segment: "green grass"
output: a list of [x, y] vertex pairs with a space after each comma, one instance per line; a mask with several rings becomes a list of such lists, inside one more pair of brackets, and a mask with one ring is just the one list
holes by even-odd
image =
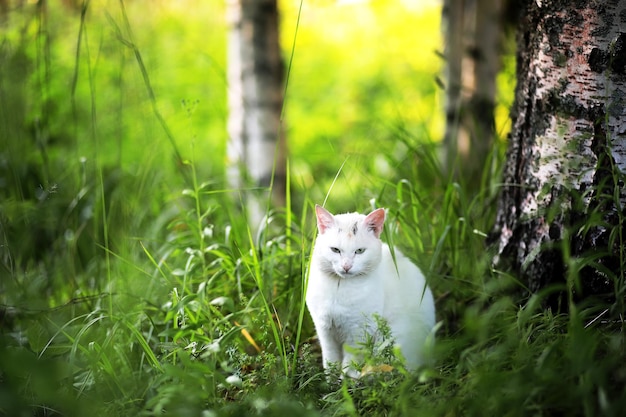
[[259, 415], [276, 416], [297, 413], [322, 416], [455, 415], [619, 415], [624, 406], [624, 340], [622, 323], [602, 321], [602, 305], [580, 304], [565, 316], [543, 311], [541, 300], [548, 292], [524, 299], [519, 281], [501, 271], [491, 270], [483, 239], [492, 217], [483, 195], [468, 197], [459, 184], [431, 183], [427, 186], [405, 179], [383, 185], [375, 203], [389, 207], [388, 235], [424, 268], [436, 296], [440, 325], [434, 363], [412, 374], [396, 371], [372, 374], [358, 381], [328, 382], [322, 373], [318, 348], [312, 340], [313, 330], [303, 304], [307, 265], [314, 229], [310, 201], [303, 201], [301, 213], [286, 214], [286, 208], [268, 213], [271, 226], [256, 240], [226, 191], [200, 182], [191, 166], [191, 187], [165, 197], [157, 211], [147, 215], [156, 223], [124, 221], [134, 234], [116, 227], [126, 211], [137, 213], [143, 204], [127, 197], [148, 175], [127, 179], [112, 192], [106, 192], [102, 172], [97, 173], [90, 193], [95, 211], [92, 228], [98, 243], [90, 262], [68, 271], [66, 260], [78, 251], [72, 245], [44, 254], [38, 263], [16, 257], [12, 268], [4, 263], [1, 370], [0, 413], [7, 415], [80, 415], [85, 412], [112, 415]]
[[[77, 68], [78, 83], [71, 107], [64, 99], [64, 73], [59, 69], [44, 82], [46, 48], [26, 42], [40, 21], [24, 19], [27, 25], [0, 49], [12, 79], [0, 77], [0, 133], [4, 139], [0, 153], [0, 416], [47, 415], [302, 416], [491, 416], [619, 416], [626, 405], [624, 390], [626, 380], [624, 326], [619, 319], [623, 285], [616, 285], [617, 300], [614, 304], [593, 300], [572, 304], [568, 315], [545, 311], [541, 302], [559, 287], [528, 297], [523, 283], [505, 271], [493, 269], [485, 240], [493, 221], [502, 149], [495, 149], [479, 185], [452, 183], [440, 173], [436, 146], [428, 135], [428, 123], [415, 130], [394, 119], [382, 127], [386, 144], [373, 154], [371, 142], [362, 153], [350, 151], [340, 164], [321, 168], [326, 174], [315, 187], [302, 177], [302, 160], [289, 161], [290, 184], [286, 207], [268, 209], [268, 224], [253, 235], [240, 208], [242, 203], [224, 184], [219, 161], [196, 136], [204, 127], [185, 103], [189, 127], [178, 120], [174, 129], [163, 132], [163, 124], [171, 115], [155, 115], [163, 89], [156, 80], [147, 101], [136, 100], [137, 84], [146, 88], [151, 53], [145, 53], [144, 67], [131, 66], [142, 39], [134, 39], [132, 51], [114, 49], [103, 34], [100, 60]], [[435, 294], [439, 324], [434, 362], [411, 374], [401, 370], [373, 373], [357, 381], [327, 379], [322, 371], [320, 354], [304, 301], [308, 267], [315, 230], [313, 206], [326, 198], [331, 209], [366, 211], [375, 206], [387, 207], [389, 215], [384, 238], [402, 248], [424, 271]], [[130, 35], [131, 17], [112, 14], [118, 32]], [[390, 352], [367, 352], [367, 362], [377, 365], [389, 359]], [[593, 256], [563, 260], [568, 264], [592, 265]], [[47, 82], [47, 97], [35, 96], [33, 85]], [[189, 159], [173, 157], [172, 141], [185, 137], [177, 151]], [[317, 141], [315, 147], [337, 154], [331, 142]], [[91, 20], [84, 30], [91, 45], [96, 42]], [[123, 72], [105, 60], [111, 56], [128, 66]], [[209, 138], [221, 143], [215, 120]], [[211, 117], [221, 121], [219, 103]], [[357, 142], [341, 146], [358, 149]]]

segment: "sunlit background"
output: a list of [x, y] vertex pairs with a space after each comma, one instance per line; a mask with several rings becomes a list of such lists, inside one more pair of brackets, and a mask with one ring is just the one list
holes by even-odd
[[[41, 130], [39, 137], [43, 143], [59, 145], [49, 149], [64, 153], [67, 160], [121, 167], [131, 172], [146, 164], [174, 170], [172, 140], [184, 158], [195, 162], [202, 177], [223, 187], [227, 111], [226, 98], [226, 15], [224, 1], [135, 1], [125, 3], [127, 23], [119, 1], [91, 1], [85, 18], [81, 20], [81, 7], [71, 2], [49, 2], [46, 17], [36, 18], [33, 6], [28, 13], [12, 15], [5, 31], [5, 50], [21, 49], [21, 55], [4, 64], [15, 71], [16, 83], [4, 85], [4, 92], [26, 116], [25, 124]], [[344, 166], [336, 188], [336, 198], [359, 198], [350, 194], [351, 184], [380, 176], [394, 179], [396, 165], [405, 163], [406, 145], [394, 139], [400, 134], [410, 143], [438, 142], [442, 139], [444, 118], [441, 83], [442, 61], [441, 4], [436, 1], [284, 1], [280, 2], [280, 33], [285, 67], [288, 71], [282, 126], [287, 136], [292, 182], [296, 192], [305, 190], [315, 199], [324, 198], [336, 173]], [[512, 86], [506, 80], [500, 83], [497, 116], [497, 132], [504, 137]], [[37, 35], [44, 31], [48, 42]]]

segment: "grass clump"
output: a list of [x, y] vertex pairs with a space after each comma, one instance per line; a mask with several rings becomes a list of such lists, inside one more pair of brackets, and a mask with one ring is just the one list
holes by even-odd
[[[195, 167], [189, 166], [191, 186], [165, 196], [159, 210], [151, 215], [158, 227], [141, 222], [134, 226], [135, 235], [128, 239], [113, 226], [103, 233], [90, 261], [70, 270], [73, 279], [62, 281], [68, 274], [57, 249], [41, 255], [45, 261], [30, 261], [29, 268], [4, 265], [3, 302], [1, 413], [9, 416], [36, 413], [71, 415], [87, 410], [104, 415], [248, 415], [273, 416], [294, 413], [313, 416], [472, 415], [534, 415], [614, 416], [624, 407], [624, 323], [604, 320], [605, 305], [589, 302], [572, 305], [567, 315], [544, 310], [542, 302], [555, 288], [525, 299], [522, 285], [513, 277], [491, 268], [482, 240], [490, 221], [477, 197], [469, 200], [461, 185], [440, 183], [416, 188], [407, 180], [384, 184], [375, 201], [389, 208], [388, 239], [399, 245], [424, 268], [437, 299], [439, 329], [433, 362], [412, 373], [386, 365], [393, 361], [394, 352], [365, 345], [367, 365], [376, 370], [357, 380], [329, 378], [322, 372], [319, 348], [303, 305], [307, 265], [315, 228], [308, 211], [313, 202], [303, 201], [301, 214], [270, 211], [266, 228], [254, 237], [226, 191], [196, 180]], [[124, 193], [103, 193], [96, 184], [90, 197], [101, 210], [93, 220], [101, 228], [113, 223], [115, 205], [123, 206]], [[48, 292], [56, 296], [44, 299], [32, 282], [42, 282], [53, 273]], [[76, 253], [70, 245], [61, 254]], [[105, 281], [93, 282], [95, 276], [105, 277]]]
[[[16, 415], [38, 408], [66, 414], [89, 407], [104, 415], [198, 415], [279, 415], [288, 411], [311, 415], [554, 415], [617, 415], [624, 405], [622, 390], [626, 375], [621, 364], [625, 354], [621, 324], [594, 320], [602, 311], [602, 306], [580, 304], [563, 316], [542, 310], [542, 293], [525, 301], [516, 290], [520, 284], [513, 278], [487, 268], [479, 231], [485, 226], [456, 184], [441, 189], [439, 204], [420, 198], [424, 190], [395, 193], [396, 201], [388, 201], [396, 243], [415, 250], [437, 295], [438, 315], [441, 324], [433, 363], [412, 374], [394, 370], [374, 372], [358, 380], [328, 380], [321, 370], [320, 357], [307, 314], [302, 314], [303, 293], [313, 225], [295, 214], [288, 238], [283, 227], [269, 228], [255, 241], [244, 222], [231, 223], [236, 207], [230, 206], [224, 192], [202, 183], [170, 199], [159, 216], [169, 216], [166, 227], [151, 238], [132, 239], [132, 243], [101, 245], [99, 250], [109, 255], [100, 267], [108, 283], [84, 287], [65, 304], [38, 298], [31, 305], [19, 303], [35, 291], [25, 283], [43, 279], [42, 274], [60, 274], [49, 285], [65, 287], [72, 282], [60, 284], [61, 266], [13, 270], [3, 288], [4, 303], [2, 397], [19, 399], [1, 412]], [[87, 284], [94, 271], [87, 266], [74, 279]], [[278, 212], [270, 214], [271, 223], [281, 224], [286, 216]], [[418, 240], [411, 231], [418, 227], [423, 237]], [[122, 253], [113, 247], [133, 248]], [[110, 242], [117, 240], [115, 233], [109, 233]]]

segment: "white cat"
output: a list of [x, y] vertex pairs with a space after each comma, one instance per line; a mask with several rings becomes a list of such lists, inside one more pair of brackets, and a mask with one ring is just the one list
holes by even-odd
[[359, 377], [359, 372], [350, 365], [360, 359], [354, 355], [355, 349], [366, 340], [368, 334], [375, 337], [377, 330], [374, 316], [378, 315], [387, 321], [394, 341], [399, 347], [408, 369], [414, 369], [424, 362], [427, 349], [432, 341], [432, 332], [435, 322], [435, 308], [432, 294], [417, 266], [395, 249], [395, 263], [388, 245], [379, 240], [385, 220], [385, 209], [376, 209], [367, 216], [356, 213], [334, 215], [316, 204], [318, 233], [312, 257], [306, 299], [306, 303], [313, 320], [321, 345], [324, 366], [326, 370], [333, 362], [351, 377]]

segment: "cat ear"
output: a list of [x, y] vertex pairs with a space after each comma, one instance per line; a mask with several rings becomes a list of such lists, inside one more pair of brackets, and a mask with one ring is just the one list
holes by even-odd
[[368, 231], [372, 231], [377, 238], [379, 238], [382, 232], [385, 219], [385, 210], [382, 208], [374, 210], [364, 218], [364, 223]]
[[331, 213], [321, 206], [316, 204], [315, 208], [316, 212], [318, 229], [320, 234], [322, 234], [330, 227], [334, 226], [335, 222], [334, 217]]

